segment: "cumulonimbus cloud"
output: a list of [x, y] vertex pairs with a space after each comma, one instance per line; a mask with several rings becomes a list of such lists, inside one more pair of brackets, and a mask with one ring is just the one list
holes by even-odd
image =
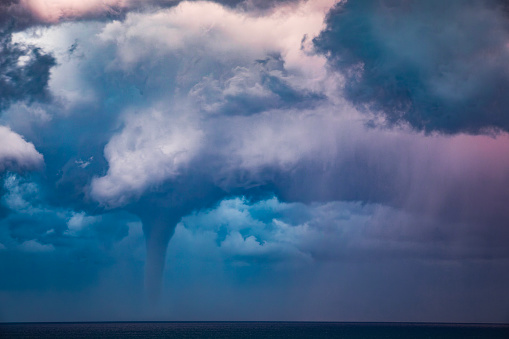
[[[98, 36], [106, 44], [116, 46], [116, 59], [114, 65], [108, 66], [116, 71], [126, 72], [142, 64], [150, 64], [164, 74], [156, 74], [144, 67], [147, 74], [143, 86], [155, 88], [151, 93], [162, 93], [146, 99], [156, 100], [151, 104], [164, 107], [157, 112], [150, 108], [128, 117], [122, 132], [111, 139], [105, 149], [105, 156], [109, 164], [107, 176], [94, 179], [91, 188], [92, 197], [111, 207], [124, 205], [150, 188], [178, 176], [180, 168], [198, 156], [207, 155], [217, 160], [220, 147], [215, 147], [221, 129], [215, 122], [225, 117], [222, 126], [234, 123], [228, 116], [257, 114], [270, 109], [290, 108], [294, 105], [312, 106], [325, 96], [313, 93], [325, 79], [324, 57], [309, 55], [300, 49], [302, 37], [307, 33], [317, 35], [322, 26], [326, 4], [332, 5], [331, 0], [321, 3], [307, 3], [293, 12], [276, 13], [265, 18], [252, 17], [210, 2], [184, 2], [174, 8], [156, 13], [129, 14], [125, 20], [108, 23]], [[231, 138], [230, 143], [243, 143], [228, 148], [233, 153], [220, 155], [226, 157], [243, 157], [244, 165], [275, 160], [281, 163], [294, 162], [301, 152], [291, 145], [279, 154], [253, 156], [257, 159], [247, 159], [256, 149], [256, 145], [265, 142], [253, 134], [254, 140], [247, 140], [233, 128], [225, 133]], [[258, 118], [246, 118], [247, 122], [240, 119], [241, 124], [249, 124], [259, 127], [256, 132], [246, 125], [245, 133], [265, 132], [275, 136], [282, 134], [270, 127], [264, 128]], [[180, 93], [177, 98], [168, 96], [167, 91], [176, 89]], [[290, 131], [294, 138], [298, 138], [300, 131]], [[209, 72], [210, 77], [203, 77], [204, 72]], [[302, 70], [303, 64], [311, 67]]]
[[[93, 33], [100, 38], [96, 45], [89, 45], [88, 49], [109, 50], [115, 63], [92, 62], [113, 78], [121, 74], [127, 82], [119, 91], [140, 88], [140, 100], [120, 105], [119, 120], [122, 124], [103, 149], [108, 168], [101, 174], [91, 171], [91, 197], [106, 206], [117, 207], [136, 203], [138, 198], [163, 188], [168, 193], [159, 198], [172, 201], [174, 195], [199, 209], [203, 196], [183, 188], [190, 180], [219, 186], [224, 195], [247, 191], [254, 187], [266, 192], [276, 192], [283, 201], [359, 201], [382, 204], [407, 211], [411, 215], [428, 214], [445, 224], [447, 220], [462, 223], [477, 219], [471, 230], [475, 233], [488, 218], [499, 226], [507, 216], [502, 209], [477, 199], [467, 199], [461, 192], [483, 191], [487, 197], [507, 199], [496, 187], [506, 183], [505, 177], [497, 174], [507, 168], [501, 151], [508, 146], [505, 134], [495, 138], [458, 135], [451, 137], [430, 137], [405, 129], [381, 130], [364, 128], [362, 117], [331, 90], [340, 83], [335, 72], [326, 69], [325, 57], [307, 51], [304, 34], [309, 33], [308, 41], [323, 28], [323, 12], [318, 4], [310, 2], [292, 12], [283, 12], [261, 18], [254, 17], [211, 3], [185, 2], [174, 8], [154, 13], [132, 13], [124, 20], [105, 24]], [[494, 165], [485, 168], [475, 161], [484, 151], [473, 151], [482, 144], [495, 153], [487, 162]], [[299, 98], [309, 102], [309, 93], [318, 93], [315, 104], [303, 106]], [[257, 36], [278, 31], [267, 41]], [[489, 178], [489, 187], [481, 184], [483, 176]], [[457, 163], [464, 163], [465, 170], [458, 169]], [[437, 207], [438, 202], [449, 209], [444, 210]], [[304, 25], [301, 20], [305, 12], [307, 16]], [[257, 32], [254, 38], [245, 32]], [[293, 96], [287, 102], [284, 95]], [[52, 31], [65, 29], [57, 26]], [[160, 36], [160, 30], [169, 33]], [[57, 68], [55, 74], [63, 71]]]
[[[116, 9], [116, 2], [91, 2], [71, 10], [66, 1], [55, 1], [63, 10], [57, 15], [32, 18], [32, 25], [44, 24], [12, 35], [13, 46], [39, 46], [55, 57], [55, 66], [40, 69], [50, 75], [45, 87], [50, 101], [20, 95], [7, 100], [0, 123], [11, 127], [0, 129], [0, 140], [15, 140], [17, 158], [5, 162], [7, 171], [19, 170], [23, 164], [46, 162], [43, 176], [6, 175], [0, 203], [0, 250], [11, 252], [53, 246], [55, 258], [66, 257], [68, 263], [51, 282], [54, 286], [91, 283], [87, 263], [95, 267], [91, 273], [110, 265], [117, 245], [132, 240], [118, 255], [133, 262], [130, 252], [136, 253], [137, 280], [145, 259], [147, 290], [161, 288], [167, 244], [176, 229], [170, 261], [178, 277], [194, 251], [222, 265], [208, 267], [215, 275], [228, 266], [235, 275], [255, 274], [279, 264], [288, 271], [294, 262], [309, 265], [304, 274], [311, 277], [316, 266], [366, 259], [376, 268], [374, 278], [379, 278], [381, 261], [388, 264], [416, 257], [427, 266], [448, 265], [453, 260], [461, 267], [477, 262], [497, 262], [497, 273], [506, 272], [508, 228], [509, 136], [505, 131], [491, 136], [466, 134], [504, 126], [486, 121], [486, 112], [469, 109], [450, 124], [425, 109], [429, 103], [415, 93], [427, 94], [452, 112], [458, 112], [456, 104], [469, 96], [469, 86], [483, 84], [486, 64], [473, 71], [471, 80], [450, 93], [446, 90], [463, 78], [460, 70], [480, 60], [500, 70], [505, 61], [498, 34], [486, 39], [494, 54], [454, 54], [448, 44], [440, 52], [439, 43], [453, 42], [465, 47], [464, 31], [446, 23], [443, 15], [433, 19], [450, 34], [441, 37], [421, 31], [438, 2], [392, 1], [349, 1], [333, 9], [324, 25], [325, 15], [334, 0], [310, 0], [282, 6], [262, 11], [247, 11], [262, 0], [207, 2], [190, 1], [164, 5], [164, 1], [144, 1], [167, 6], [141, 10]], [[500, 12], [481, 1], [441, 2], [443, 12], [460, 21], [468, 33], [486, 17], [499, 18]], [[424, 120], [412, 120], [412, 110], [400, 116], [386, 107], [403, 107], [408, 98]], [[365, 127], [372, 115], [381, 116], [393, 124], [392, 128]], [[392, 85], [390, 79], [400, 79], [408, 69], [422, 71], [415, 80]], [[457, 64], [446, 65], [444, 74], [434, 72], [447, 59], [426, 58], [448, 52]], [[16, 266], [12, 285], [22, 280], [38, 282], [33, 273], [22, 275]], [[475, 33], [471, 42], [474, 53], [486, 51]], [[480, 27], [480, 32], [490, 32], [504, 22], [496, 20]], [[364, 31], [348, 20], [375, 26], [382, 29]], [[446, 269], [421, 282], [434, 286]], [[484, 8], [471, 22], [463, 18], [472, 9]], [[372, 280], [362, 276], [351, 281], [365, 282], [367, 291], [372, 291]], [[503, 98], [488, 85], [486, 98]], [[407, 37], [409, 49], [398, 48], [401, 37]], [[402, 87], [409, 89], [411, 97], [397, 96]], [[409, 270], [398, 268], [391, 271], [407, 277]], [[395, 27], [381, 24], [388, 17], [394, 19]], [[70, 267], [81, 273], [67, 280]], [[375, 39], [376, 44], [364, 44], [365, 37]], [[398, 276], [401, 286], [415, 289]], [[361, 93], [374, 95], [366, 98], [353, 95]], [[347, 31], [336, 35], [338, 25]], [[448, 132], [428, 134], [417, 130]], [[364, 34], [356, 41], [357, 28]], [[399, 31], [396, 27], [420, 28]]]

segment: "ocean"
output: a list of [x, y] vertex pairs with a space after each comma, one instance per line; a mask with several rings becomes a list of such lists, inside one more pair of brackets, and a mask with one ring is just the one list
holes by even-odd
[[352, 323], [330, 322], [107, 322], [99, 323], [0, 323], [0, 338], [338, 338], [351, 339], [378, 338], [413, 338], [417, 339], [452, 338], [464, 339], [477, 338], [487, 339], [492, 338], [509, 339], [509, 325], [495, 324], [443, 324], [421, 323]]

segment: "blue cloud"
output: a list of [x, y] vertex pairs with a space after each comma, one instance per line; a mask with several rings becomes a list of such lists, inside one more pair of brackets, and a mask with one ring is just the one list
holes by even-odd
[[[51, 289], [55, 288], [76, 289], [95, 282], [95, 278], [99, 272], [107, 268], [111, 269], [120, 263], [142, 261], [144, 257], [143, 242], [140, 223], [137, 218], [125, 213], [113, 213], [96, 216], [91, 216], [82, 211], [75, 211], [48, 204], [38, 184], [27, 178], [8, 172], [4, 177], [1, 204], [4, 215], [0, 222], [0, 237], [2, 262], [10, 261], [10, 265], [2, 265], [2, 289]], [[34, 259], [36, 264], [24, 265]]]

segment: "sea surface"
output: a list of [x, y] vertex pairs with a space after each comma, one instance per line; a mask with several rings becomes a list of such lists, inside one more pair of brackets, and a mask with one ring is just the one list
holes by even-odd
[[0, 323], [0, 338], [346, 338], [358, 339], [371, 338], [424, 338], [428, 339], [441, 338], [455, 338], [462, 339], [479, 338], [488, 339], [492, 338], [509, 339], [509, 325], [483, 324], [442, 324], [420, 323], [353, 323], [319, 322], [115, 322], [105, 323]]

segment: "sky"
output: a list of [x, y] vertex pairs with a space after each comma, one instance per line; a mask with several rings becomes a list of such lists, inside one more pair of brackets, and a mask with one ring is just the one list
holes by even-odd
[[7, 0], [0, 2], [0, 321], [232, 320], [490, 322], [509, 323], [509, 7], [501, 0], [228, 0], [206, 1], [152, 0]]

